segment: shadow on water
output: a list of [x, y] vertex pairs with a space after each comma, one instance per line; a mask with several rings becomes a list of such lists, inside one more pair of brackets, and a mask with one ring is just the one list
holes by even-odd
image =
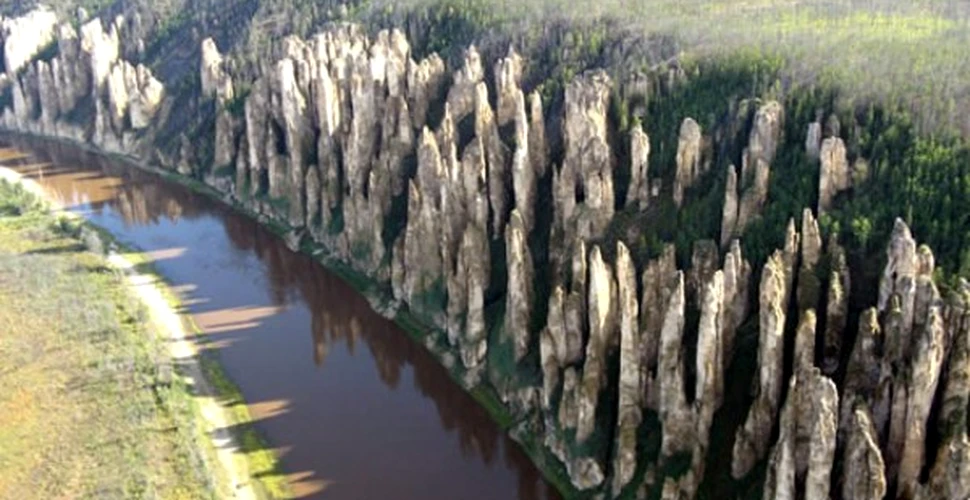
[[[519, 498], [527, 500], [556, 497], [526, 456], [426, 350], [388, 320], [380, 316], [350, 286], [305, 255], [292, 253], [281, 240], [254, 222], [209, 199], [153, 175], [70, 146], [18, 137], [5, 140], [16, 148], [0, 148], [0, 162], [40, 182], [70, 210], [111, 231], [120, 241], [141, 248], [182, 299], [184, 308], [205, 333], [196, 340], [200, 350], [217, 355], [230, 378], [239, 385], [258, 427], [280, 456], [284, 472], [299, 498]], [[65, 247], [42, 250], [47, 253], [77, 250]]]

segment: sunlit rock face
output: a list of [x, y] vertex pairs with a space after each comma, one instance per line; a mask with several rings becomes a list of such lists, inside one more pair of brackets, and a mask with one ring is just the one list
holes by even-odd
[[644, 211], [650, 203], [651, 192], [650, 185], [649, 160], [650, 154], [650, 139], [641, 126], [635, 126], [630, 133], [630, 182], [626, 197], [626, 203], [627, 207], [635, 206]]
[[787, 293], [783, 257], [781, 252], [775, 252], [763, 269], [759, 295], [760, 315], [759, 327], [758, 374], [758, 396], [754, 403], [742, 428], [738, 430], [735, 440], [732, 468], [733, 477], [740, 478], [747, 474], [757, 461], [764, 457], [769, 445], [770, 435], [780, 403], [782, 384], [781, 380], [783, 367], [784, 326], [786, 315], [786, 299]]
[[50, 10], [42, 5], [21, 16], [9, 18], [0, 16], [0, 41], [3, 47], [4, 66], [8, 75], [14, 75], [29, 63], [31, 59], [55, 39], [57, 23], [57, 16]]
[[639, 325], [639, 311], [636, 269], [629, 252], [625, 245], [618, 243], [617, 248], [616, 276], [617, 282], [617, 309], [620, 334], [620, 370], [618, 390], [619, 395], [613, 483], [612, 487], [613, 491], [619, 491], [631, 481], [637, 464], [636, 450], [637, 438], [637, 430], [642, 420], [642, 408], [643, 388], [641, 382], [641, 365], [640, 348], [642, 341]]
[[[7, 64], [15, 63], [20, 69], [16, 74], [9, 73], [13, 105], [11, 114], [4, 113], [3, 122], [10, 128], [89, 142], [108, 151], [120, 153], [135, 153], [149, 149], [150, 143], [139, 134], [157, 124], [155, 119], [167, 95], [164, 86], [146, 66], [122, 59], [120, 53], [122, 17], [106, 26], [98, 19], [86, 22], [78, 33], [70, 23], [58, 23], [53, 13], [36, 9], [22, 18], [5, 21]], [[56, 54], [48, 60], [31, 60], [38, 49], [31, 48], [33, 43], [56, 44]], [[72, 116], [81, 105], [87, 106], [85, 123]], [[24, 44], [12, 43], [14, 39], [24, 40]], [[28, 30], [30, 35], [16, 33]]]
[[737, 224], [739, 213], [738, 176], [736, 169], [734, 165], [728, 165], [727, 170], [722, 214], [721, 233], [721, 246], [724, 247], [734, 238], [737, 231]]
[[676, 163], [676, 171], [673, 197], [675, 205], [680, 207], [684, 201], [685, 191], [690, 188], [702, 172], [701, 144], [702, 136], [700, 127], [694, 119], [686, 117], [680, 128], [677, 148]]
[[124, 83], [128, 97], [127, 107], [129, 124], [132, 130], [141, 130], [150, 126], [164, 96], [164, 86], [154, 76], [148, 68], [140, 64], [136, 68], [125, 62], [123, 67]]
[[843, 498], [878, 499], [884, 498], [887, 488], [884, 465], [879, 446], [879, 440], [867, 408], [863, 405], [852, 411], [851, 427], [846, 430], [849, 436], [847, 442], [842, 475], [845, 480], [842, 489]]
[[[794, 375], [789, 386], [788, 397], [781, 414], [779, 440], [770, 454], [765, 490], [766, 498], [796, 498], [796, 492], [802, 490], [806, 499], [822, 500], [829, 498], [832, 468], [836, 449], [837, 411], [839, 402], [836, 384], [816, 371]], [[804, 436], [800, 436], [799, 427], [804, 427], [807, 431]], [[803, 484], [797, 484], [803, 476]]]
[[728, 165], [721, 223], [721, 246], [725, 247], [734, 238], [741, 235], [750, 224], [760, 217], [768, 198], [771, 167], [781, 141], [784, 122], [784, 109], [778, 101], [769, 101], [758, 108], [754, 115], [747, 145], [742, 152], [740, 173], [734, 165]]
[[610, 96], [611, 80], [604, 71], [594, 71], [583, 75], [569, 84], [565, 91], [565, 110], [562, 134], [565, 148], [562, 166], [554, 175], [553, 187], [555, 227], [562, 231], [562, 242], [571, 242], [576, 238], [587, 239], [599, 237], [612, 219], [615, 208], [613, 176], [614, 158], [608, 142], [607, 117]]
[[616, 334], [616, 297], [617, 289], [612, 270], [603, 260], [599, 247], [594, 247], [590, 255], [588, 301], [589, 327], [589, 335], [578, 395], [578, 417], [576, 438], [578, 442], [584, 442], [590, 437], [594, 429], [598, 401], [602, 389], [605, 384], [606, 357]]
[[201, 45], [201, 56], [200, 71], [201, 89], [203, 97], [215, 97], [219, 102], [224, 103], [234, 98], [234, 91], [232, 79], [224, 69], [224, 59], [215, 42], [212, 38], [206, 38]]
[[771, 164], [775, 157], [782, 135], [784, 124], [784, 111], [782, 105], [776, 101], [770, 101], [759, 107], [754, 117], [748, 145], [745, 155], [751, 160], [759, 159]]
[[[224, 58], [212, 38], [206, 38], [201, 45], [200, 81], [203, 98], [212, 99], [216, 102], [215, 137], [213, 148], [213, 168], [204, 178], [206, 183], [222, 191], [231, 193], [237, 196], [241, 195], [239, 189], [249, 183], [248, 164], [239, 162], [249, 153], [236, 145], [239, 141], [244, 120], [234, 114], [228, 109], [235, 97], [233, 81], [226, 71]], [[316, 221], [320, 215], [320, 190], [321, 181], [318, 169], [308, 168], [305, 181], [306, 202], [303, 208], [308, 221]], [[228, 178], [216, 174], [221, 170], [235, 170], [236, 183], [232, 183]]]
[[[935, 258], [900, 219], [892, 230], [882, 274], [849, 269], [854, 254], [826, 229], [825, 217], [868, 170], [864, 159], [850, 158], [836, 119], [786, 127], [785, 108], [777, 101], [756, 101], [726, 149], [724, 128], [677, 115], [670, 145], [657, 140], [664, 131], [619, 126], [613, 114], [633, 83], [597, 68], [580, 73], [553, 96], [535, 85], [528, 56], [510, 47], [465, 47], [449, 65], [439, 54], [418, 57], [403, 32], [334, 23], [308, 39], [281, 37], [277, 53], [262, 58], [257, 76], [239, 73], [233, 50], [201, 37], [191, 90], [170, 86], [143, 64], [125, 58], [143, 35], [122, 20], [58, 23], [21, 35], [23, 23], [47, 23], [41, 18], [3, 21], [6, 67], [22, 66], [9, 80], [10, 100], [0, 122], [7, 129], [67, 138], [140, 158], [203, 181], [234, 203], [289, 231], [289, 246], [317, 244], [329, 258], [370, 279], [391, 310], [427, 327], [424, 342], [465, 388], [497, 396], [518, 437], [524, 436], [582, 495], [696, 497], [713, 476], [748, 482], [754, 471], [766, 470], [764, 490], [772, 498], [883, 498], [890, 491], [909, 498], [961, 498], [967, 496], [970, 286], [959, 282], [944, 293], [934, 284]], [[818, 205], [794, 213], [767, 262], [749, 262], [747, 233], [769, 204], [773, 163], [792, 142], [783, 131], [806, 130], [795, 142], [819, 169]], [[678, 247], [647, 232], [667, 210], [691, 211], [699, 200], [710, 200], [721, 231]], [[56, 58], [32, 61], [40, 40], [57, 43]], [[733, 376], [754, 372], [751, 388], [738, 395]], [[193, 102], [200, 117], [182, 115], [175, 102]], [[722, 470], [706, 470], [712, 453], [725, 458]], [[719, 411], [740, 416], [733, 429], [718, 418]]]
[[835, 197], [841, 192], [851, 187], [851, 178], [845, 145], [841, 138], [833, 137], [822, 140], [820, 152], [820, 171], [819, 192], [818, 213], [824, 213], [832, 208]]
[[506, 229], [506, 243], [508, 267], [508, 293], [507, 298], [505, 332], [509, 335], [514, 346], [514, 354], [516, 361], [521, 361], [526, 355], [531, 344], [530, 331], [531, 326], [533, 294], [532, 292], [534, 275], [532, 258], [527, 245], [525, 225], [518, 211], [513, 211], [510, 222]]
[[475, 47], [471, 45], [464, 54], [462, 67], [453, 74], [451, 87], [447, 94], [447, 105], [451, 112], [455, 121], [459, 122], [474, 111], [476, 87], [484, 80], [484, 64], [479, 53]]

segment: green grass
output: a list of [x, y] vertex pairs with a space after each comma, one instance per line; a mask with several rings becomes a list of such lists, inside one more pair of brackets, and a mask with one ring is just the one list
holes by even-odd
[[19, 186], [15, 186], [2, 182], [0, 185], [0, 217], [15, 217], [23, 215], [29, 215], [34, 216], [43, 208], [42, 203], [29, 193]]
[[[109, 277], [109, 282], [95, 282], [96, 292], [69, 290], [65, 297], [93, 297], [99, 300], [98, 291], [109, 293], [107, 299], [137, 308], [138, 320], [123, 319], [123, 323], [130, 326], [130, 341], [150, 351], [154, 362], [167, 356], [163, 350], [165, 342], [144, 327], [146, 313], [130, 299], [126, 284], [118, 273], [104, 274], [107, 269], [101, 256], [84, 247], [84, 242], [96, 242], [99, 250], [108, 242], [141, 273], [154, 276], [159, 284], [164, 282], [150, 260], [141, 253], [119, 243], [105, 230], [77, 219], [50, 215], [42, 202], [19, 186], [0, 182], [0, 298], [5, 291], [4, 268], [6, 252], [30, 252], [42, 242], [56, 242], [65, 259], [89, 260], [94, 271]], [[277, 457], [264, 438], [251, 423], [253, 419], [239, 389], [224, 372], [215, 353], [204, 352], [199, 355], [198, 360], [214, 397], [223, 407], [228, 426], [232, 428], [240, 449], [235, 459], [243, 462], [253, 481], [254, 490], [259, 498], [291, 498], [288, 480], [283, 474]], [[228, 494], [218, 471], [204, 465], [215, 461], [214, 451], [200, 420], [198, 402], [192, 389], [169, 373], [163, 382], [170, 385], [166, 397], [153, 394], [160, 410], [179, 411], [171, 415], [170, 430], [181, 438], [178, 460], [191, 461], [193, 469], [180, 470], [164, 480], [176, 483], [186, 476], [187, 487], [179, 486], [172, 495], [154, 490], [152, 494], [167, 498], [217, 498]], [[160, 290], [171, 308], [178, 310], [182, 308], [180, 300], [172, 290], [162, 285]], [[183, 318], [185, 329], [195, 335], [204, 335], [190, 318]], [[5, 473], [3, 456], [0, 452], [0, 476]], [[0, 341], [0, 366], [4, 365], [4, 352]], [[133, 396], [152, 397], [152, 392], [144, 391]], [[0, 389], [4, 389], [4, 372], [0, 370]], [[0, 480], [0, 498], [6, 498], [3, 488], [4, 483]], [[175, 462], [173, 458], [163, 455], [154, 458]], [[0, 305], [0, 325], [3, 325], [3, 305]], [[101, 401], [102, 406], [112, 406], [114, 401]], [[192, 483], [193, 478], [201, 481], [201, 487]], [[90, 281], [92, 276], [84, 275], [79, 279]], [[124, 467], [134, 466], [129, 459]], [[0, 435], [0, 449], [5, 449]], [[34, 288], [38, 283], [31, 281], [29, 285]], [[18, 261], [13, 267], [19, 267], [23, 263]], [[145, 368], [151, 373], [152, 365]], [[127, 490], [124, 497], [131, 497]]]
[[0, 183], [2, 205], [25, 202], [19, 214], [0, 214], [0, 365], [0, 483], [0, 498], [74, 498], [216, 498], [225, 493], [207, 466], [212, 459], [208, 442], [196, 419], [193, 397], [168, 356], [165, 341], [149, 328], [145, 309], [129, 296], [123, 276], [105, 265], [103, 257], [87, 250], [20, 188]]
[[291, 498], [289, 484], [283, 473], [277, 456], [271, 449], [263, 435], [251, 424], [252, 418], [246, 405], [240, 390], [225, 373], [220, 364], [216, 355], [207, 353], [200, 356], [201, 365], [207, 380], [216, 392], [219, 400], [225, 404], [235, 402], [224, 407], [229, 419], [238, 429], [234, 436], [244, 456], [250, 475], [256, 479], [257, 493], [264, 498]]

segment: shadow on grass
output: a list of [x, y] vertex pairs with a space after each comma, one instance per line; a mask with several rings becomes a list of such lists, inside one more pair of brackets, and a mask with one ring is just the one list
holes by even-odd
[[88, 249], [82, 244], [76, 243], [74, 244], [55, 246], [36, 249], [26, 252], [29, 255], [46, 255], [69, 254], [85, 251]]

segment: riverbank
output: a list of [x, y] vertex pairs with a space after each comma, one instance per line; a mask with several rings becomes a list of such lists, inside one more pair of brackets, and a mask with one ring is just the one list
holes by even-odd
[[[452, 380], [466, 392], [484, 409], [495, 424], [516, 441], [545, 480], [564, 498], [577, 498], [582, 496], [570, 482], [565, 468], [542, 443], [540, 437], [530, 435], [528, 429], [517, 428], [519, 422], [502, 402], [493, 387], [484, 381], [469, 390], [463, 381], [464, 371], [460, 363], [455, 363], [446, 346], [434, 342], [439, 335], [421, 319], [393, 300], [390, 290], [375, 279], [355, 269], [344, 262], [329, 249], [289, 227], [286, 222], [256, 211], [239, 200], [200, 181], [154, 165], [132, 155], [106, 151], [92, 145], [65, 137], [38, 135], [30, 132], [3, 130], [6, 135], [53, 143], [65, 144], [93, 154], [105, 156], [132, 168], [153, 174], [207, 197], [256, 222], [283, 240], [290, 249], [308, 256], [342, 280], [363, 297], [377, 313], [391, 321], [435, 358], [439, 364], [445, 367]], [[244, 400], [230, 380], [222, 374], [214, 354], [205, 353], [201, 358], [207, 368], [213, 372], [210, 378], [223, 381], [227, 388], [223, 392], [225, 400]], [[251, 427], [243, 426], [249, 433], [241, 439], [260, 443], [242, 446], [247, 450], [260, 450], [266, 447], [258, 433]], [[247, 412], [237, 417], [246, 423], [251, 420], [244, 405], [233, 405], [232, 411]], [[257, 459], [266, 470], [272, 457]], [[257, 473], [253, 475], [265, 483], [267, 479]], [[282, 473], [274, 468], [276, 477], [282, 478]], [[285, 480], [277, 483], [283, 488]]]
[[0, 168], [0, 318], [5, 334], [0, 341], [0, 421], [9, 422], [0, 433], [0, 498], [21, 497], [24, 491], [45, 492], [45, 496], [101, 496], [108, 491], [124, 496], [147, 494], [164, 498], [272, 498], [289, 496], [285, 480], [279, 472], [276, 457], [248, 424], [251, 419], [239, 393], [213, 360], [198, 355], [190, 339], [195, 333], [193, 324], [177, 312], [181, 309], [174, 293], [167, 289], [143, 256], [120, 248], [102, 231], [39, 200], [40, 186], [8, 169]]

